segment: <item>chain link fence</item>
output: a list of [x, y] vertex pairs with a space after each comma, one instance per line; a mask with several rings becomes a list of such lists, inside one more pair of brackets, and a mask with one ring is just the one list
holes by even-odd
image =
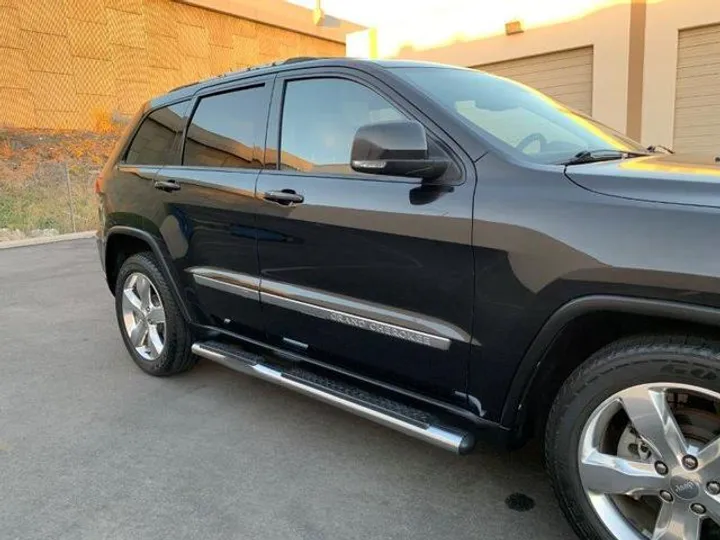
[[41, 162], [21, 180], [10, 181], [0, 178], [0, 241], [92, 230], [97, 227], [97, 198], [94, 191], [94, 182], [101, 169], [76, 162]]

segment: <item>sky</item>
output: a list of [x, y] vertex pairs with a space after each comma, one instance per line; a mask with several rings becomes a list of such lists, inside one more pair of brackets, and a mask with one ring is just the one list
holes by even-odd
[[[410, 12], [430, 10], [441, 5], [447, 7], [451, 2], [439, 0], [321, 0], [322, 9], [329, 15], [355, 22], [364, 26], [374, 27], [402, 20]], [[315, 7], [315, 0], [288, 0], [289, 2], [306, 7], [311, 9]]]

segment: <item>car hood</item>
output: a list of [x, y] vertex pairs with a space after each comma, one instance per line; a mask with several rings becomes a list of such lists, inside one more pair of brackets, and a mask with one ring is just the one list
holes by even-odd
[[654, 154], [650, 156], [570, 166], [566, 167], [566, 175], [574, 182], [589, 190], [608, 195], [632, 199], [657, 202], [720, 207], [720, 164], [713, 155], [699, 154], [674, 155]]

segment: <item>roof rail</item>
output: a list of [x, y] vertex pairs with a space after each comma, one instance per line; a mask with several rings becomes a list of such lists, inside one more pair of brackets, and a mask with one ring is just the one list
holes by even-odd
[[178, 86], [168, 91], [168, 93], [193, 86], [202, 82], [206, 82], [227, 77], [231, 75], [283, 65], [323, 59], [328, 57], [317, 57], [303, 56], [301, 57], [293, 57], [268, 63], [251, 66], [245, 68], [234, 70], [201, 80]]
[[292, 57], [284, 60], [279, 63], [285, 64], [289, 64], [308, 61], [324, 59], [329, 58], [327, 57], [319, 57], [305, 56], [302, 56], [298, 57]]

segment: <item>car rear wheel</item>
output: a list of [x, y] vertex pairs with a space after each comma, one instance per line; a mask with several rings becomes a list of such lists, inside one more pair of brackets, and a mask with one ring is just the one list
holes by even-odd
[[620, 341], [598, 352], [574, 372], [564, 384], [553, 405], [546, 429], [546, 461], [556, 494], [566, 515], [581, 538], [636, 540], [707, 540], [720, 538], [720, 361], [720, 343], [690, 338], [646, 337]]
[[192, 339], [191, 330], [179, 311], [174, 297], [153, 255], [146, 251], [129, 257], [123, 264], [119, 272], [116, 284], [115, 297], [117, 319], [124, 342], [135, 363], [147, 373], [158, 376], [167, 376], [187, 370], [194, 366], [197, 360], [191, 351]]

